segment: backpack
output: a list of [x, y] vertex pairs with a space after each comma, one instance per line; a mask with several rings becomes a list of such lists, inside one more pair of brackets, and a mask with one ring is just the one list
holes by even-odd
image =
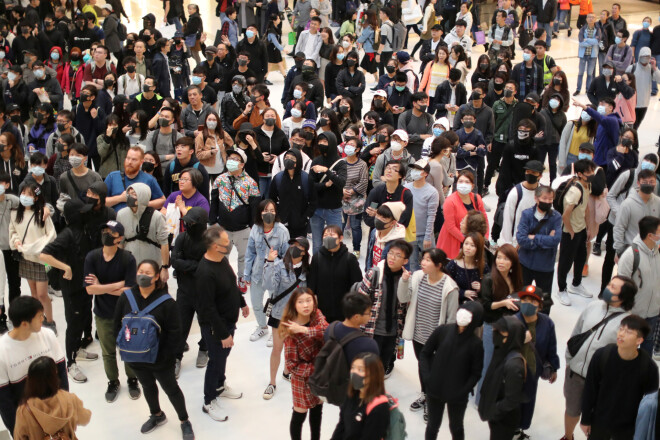
[[117, 31], [118, 37], [120, 41], [125, 41], [127, 38], [127, 30], [126, 26], [122, 23], [118, 21]]
[[[301, 171], [301, 183], [305, 198], [308, 202], [309, 198], [309, 187], [308, 183], [309, 179], [309, 175], [307, 172]], [[273, 179], [273, 182], [278, 186], [278, 189], [281, 184], [283, 176], [284, 171], [280, 171]]]
[[553, 208], [559, 213], [563, 214], [564, 210], [563, 202], [564, 198], [570, 187], [575, 186], [579, 189], [580, 193], [580, 197], [577, 205], [579, 205], [583, 202], [583, 198], [584, 194], [582, 187], [577, 181], [578, 178], [575, 176], [565, 176], [569, 178], [561, 181], [555, 190], [556, 194], [553, 203]]
[[[159, 134], [160, 134], [160, 130], [158, 129], [156, 130], [155, 131], [154, 135], [152, 138], [152, 150], [156, 151], [156, 147]], [[174, 129], [173, 131], [172, 129], [171, 138], [173, 148], [176, 144], [176, 137], [177, 133]]]
[[154, 208], [147, 206], [141, 216], [139, 221], [137, 233], [136, 235], [130, 238], [125, 238], [125, 242], [130, 242], [138, 240], [151, 244], [159, 248], [161, 247], [161, 245], [152, 240], [148, 238], [150, 223], [155, 211]]
[[399, 20], [393, 27], [392, 33], [393, 35], [391, 45], [394, 52], [398, 52], [404, 49], [404, 45], [406, 36], [408, 31], [405, 25]]
[[633, 255], [633, 264], [631, 274], [631, 278], [638, 270], [639, 272], [640, 281], [638, 287], [640, 289], [641, 289], [643, 285], [642, 273], [639, 269], [640, 261], [640, 256], [639, 249], [637, 245], [633, 243], [631, 246]]
[[[504, 207], [505, 209], [506, 202], [500, 204], [497, 208], [493, 220], [493, 226], [498, 225], [501, 229], [503, 225]], [[517, 192], [518, 198], [515, 206], [514, 215], [514, 221], [512, 225], [512, 235], [515, 236], [515, 214], [517, 210], [522, 199], [522, 185], [519, 183], [509, 190], [509, 192], [515, 188]], [[508, 192], [506, 197], [508, 199]]]
[[627, 194], [630, 189], [631, 188], [634, 181], [634, 174], [635, 174], [633, 169], [629, 169], [629, 175], [625, 185], [624, 186], [617, 194], [616, 196], [617, 200], [622, 194]]
[[386, 436], [385, 436], [384, 440], [404, 440], [407, 436], [405, 419], [398, 407], [398, 400], [389, 395], [380, 395], [372, 400], [367, 406], [366, 411], [367, 417], [375, 407], [387, 401], [390, 413], [390, 421]]
[[327, 402], [339, 406], [345, 400], [350, 379], [350, 366], [345, 356], [343, 348], [350, 342], [360, 337], [367, 337], [360, 330], [356, 330], [343, 337], [340, 341], [335, 338], [335, 329], [339, 322], [338, 320], [329, 325], [329, 338], [316, 357], [314, 364], [314, 371], [308, 380], [308, 384], [312, 393]]
[[132, 310], [122, 318], [122, 327], [117, 336], [116, 343], [123, 362], [155, 364], [158, 353], [159, 343], [159, 337], [161, 329], [153, 316], [148, 313], [172, 297], [168, 294], [163, 295], [150, 304], [142, 310], [139, 309], [136, 302], [132, 291], [128, 289], [124, 292], [128, 300]]

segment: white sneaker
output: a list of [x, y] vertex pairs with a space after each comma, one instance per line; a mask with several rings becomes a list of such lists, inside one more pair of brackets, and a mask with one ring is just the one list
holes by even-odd
[[60, 298], [62, 297], [62, 293], [61, 290], [56, 290], [49, 285], [48, 288], [48, 292], [49, 294], [54, 296]]
[[272, 398], [274, 395], [276, 390], [276, 386], [271, 384], [269, 384], [263, 394], [263, 399], [268, 400], [272, 399]]
[[273, 347], [273, 335], [271, 332], [267, 341], [267, 347]]
[[77, 361], [93, 361], [98, 360], [99, 356], [98, 354], [89, 352], [86, 350], [82, 348], [80, 348], [77, 353], [76, 358]]
[[592, 298], [593, 294], [589, 292], [584, 288], [583, 284], [581, 284], [577, 286], [569, 285], [567, 289], [568, 293], [581, 296], [587, 298]]
[[236, 391], [229, 387], [226, 381], [225, 380], [225, 384], [220, 388], [217, 390], [221, 393], [217, 396], [220, 397], [232, 399], [239, 399], [242, 397], [242, 393]]
[[226, 421], [228, 419], [228, 415], [223, 411], [217, 399], [214, 399], [211, 403], [207, 405], [203, 405], [203, 412], [206, 413], [214, 420], [222, 422]]
[[74, 382], [79, 383], [84, 383], [88, 380], [86, 376], [77, 365], [75, 362], [68, 367], [68, 374]]
[[571, 301], [566, 290], [562, 290], [564, 291], [559, 291], [557, 295], [558, 295], [559, 301], [562, 305], [569, 306], [571, 306]]
[[265, 327], [257, 326], [253, 333], [252, 333], [250, 337], [250, 341], [254, 342], [263, 337], [267, 334], [269, 333], [268, 328], [269, 327]]

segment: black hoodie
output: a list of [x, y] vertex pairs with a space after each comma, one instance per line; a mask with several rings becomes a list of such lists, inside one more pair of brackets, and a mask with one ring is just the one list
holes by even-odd
[[89, 236], [94, 249], [97, 248], [102, 247], [101, 234], [101, 226], [105, 224], [110, 220], [116, 220], [116, 211], [113, 209], [106, 206], [107, 190], [106, 184], [101, 180], [90, 185], [89, 189], [99, 196], [99, 202], [89, 211], [86, 223], [85, 224], [85, 230]]
[[468, 395], [480, 379], [483, 365], [484, 350], [482, 340], [474, 334], [474, 330], [483, 324], [483, 308], [480, 303], [470, 301], [461, 305], [460, 309], [465, 309], [471, 312], [473, 316], [471, 322], [462, 333], [459, 333], [457, 323], [440, 325], [430, 336], [422, 351], [419, 361], [419, 365], [423, 381], [426, 386], [427, 395], [445, 402], [461, 401], [467, 399]]
[[[501, 201], [505, 201], [508, 191], [518, 183], [523, 182], [525, 173], [524, 166], [528, 161], [538, 159], [539, 155], [538, 149], [535, 145], [541, 145], [541, 142], [536, 142], [530, 137], [523, 142], [519, 140], [516, 132], [513, 138], [510, 138], [509, 144], [504, 148], [500, 166], [500, 170], [496, 184], [496, 193], [499, 197]], [[544, 117], [539, 115], [542, 119]]]
[[[501, 325], [507, 329], [508, 336], [502, 346], [495, 348], [492, 359], [482, 383], [478, 412], [483, 421], [495, 421], [502, 420], [511, 412], [520, 410], [520, 406], [525, 400], [524, 385], [526, 370], [526, 365], [521, 353], [524, 343], [526, 327], [514, 316], [507, 316], [500, 319], [493, 327]], [[497, 331], [493, 328], [493, 335]]]
[[[318, 198], [318, 209], [337, 209], [342, 207], [343, 189], [347, 179], [347, 173], [346, 162], [342, 160], [338, 153], [336, 136], [331, 132], [323, 132], [318, 137], [318, 139], [326, 138], [328, 142], [328, 150], [313, 159], [310, 172]], [[317, 173], [313, 170], [315, 165], [320, 165], [329, 169], [324, 173]], [[329, 180], [333, 183], [330, 187], [325, 185]]]
[[178, 235], [175, 242], [171, 257], [171, 264], [176, 272], [177, 278], [177, 296], [183, 294], [194, 292], [195, 285], [194, 276], [199, 262], [206, 251], [206, 247], [202, 239], [202, 235], [206, 228], [208, 220], [208, 214], [202, 207], [192, 207], [185, 216], [186, 230]]
[[292, 148], [287, 153], [296, 156], [296, 166], [293, 178], [290, 177], [288, 171], [284, 170], [274, 176], [270, 186], [269, 194], [269, 198], [277, 203], [280, 220], [290, 231], [296, 231], [306, 229], [310, 217], [313, 215], [317, 205], [317, 195], [314, 187], [314, 183], [309, 175], [307, 175], [306, 181], [308, 186], [307, 190], [303, 190], [303, 173], [308, 174], [302, 171], [302, 157], [299, 150]]

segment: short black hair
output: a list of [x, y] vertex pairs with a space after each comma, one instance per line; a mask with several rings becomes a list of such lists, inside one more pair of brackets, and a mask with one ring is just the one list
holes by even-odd
[[609, 105], [614, 109], [616, 106], [616, 104], [613, 98], [607, 96], [602, 98], [598, 101]]
[[216, 224], [207, 228], [204, 232], [202, 236], [206, 250], [210, 249], [213, 244], [220, 238], [222, 234], [226, 230], [221, 226]]
[[358, 292], [352, 291], [343, 296], [342, 303], [342, 311], [345, 319], [349, 319], [356, 315], [361, 315], [371, 308], [372, 302], [368, 296]]
[[424, 92], [420, 91], [413, 93], [412, 96], [411, 101], [414, 102], [420, 101], [428, 99], [429, 96]]
[[637, 331], [638, 337], [645, 339], [648, 335], [650, 333], [651, 329], [649, 325], [645, 319], [635, 314], [631, 314], [622, 319], [620, 325], [621, 327], [625, 326], [629, 329]]
[[394, 215], [389, 207], [383, 204], [378, 207], [377, 211], [376, 211], [378, 216], [379, 215], [384, 218], [389, 219], [394, 219]]
[[588, 159], [583, 159], [576, 161], [574, 164], [574, 172], [575, 174], [580, 173], [584, 173], [588, 171], [594, 171], [596, 167], [596, 164], [592, 161]]
[[644, 216], [638, 223], [640, 239], [644, 240], [650, 234], [655, 234], [657, 230], [660, 225], [660, 218], [653, 216]]
[[464, 110], [461, 116], [461, 120], [462, 119], [467, 116], [471, 116], [476, 119], [476, 115], [474, 111], [468, 108], [469, 109]]
[[69, 151], [75, 151], [79, 154], [83, 156], [88, 156], [89, 154], [89, 149], [86, 144], [75, 142], [77, 143], [70, 144], [69, 147]]
[[412, 253], [413, 249], [411, 244], [409, 243], [404, 239], [395, 239], [390, 246], [389, 251], [393, 249], [397, 249], [401, 250], [404, 254], [405, 259], [408, 259]]
[[400, 179], [406, 178], [405, 177], [407, 172], [405, 164], [400, 161], [393, 159], [392, 159], [385, 163], [385, 168], [390, 165], [392, 164], [399, 165], [399, 173]]
[[449, 79], [452, 81], [459, 81], [462, 75], [461, 71], [458, 69], [451, 69], [449, 73]]
[[634, 305], [635, 297], [638, 291], [638, 288], [635, 282], [629, 277], [624, 276], [620, 275], [616, 275], [611, 279], [618, 279], [624, 281], [619, 294], [619, 298], [622, 303], [621, 307], [626, 311], [630, 311]]
[[0, 172], [0, 182], [5, 183], [10, 183], [11, 181], [11, 176], [9, 173], [5, 172]]
[[402, 83], [400, 82], [407, 83], [408, 79], [406, 74], [405, 72], [397, 71], [394, 77], [394, 81], [397, 82]]
[[617, 33], [621, 33], [622, 34], [622, 38], [626, 39], [627, 38], [630, 36], [630, 32], [626, 29], [622, 29], [622, 30], [617, 31]]
[[48, 159], [43, 153], [39, 152], [34, 152], [30, 157], [30, 164], [34, 165], [37, 164], [47, 163]]
[[36, 316], [44, 311], [44, 307], [39, 300], [30, 296], [23, 295], [18, 297], [11, 302], [8, 312], [8, 316], [14, 328], [19, 328], [23, 321], [30, 323]]
[[651, 178], [656, 178], [656, 176], [653, 170], [646, 169], [642, 169], [638, 174], [637, 178], [638, 182], [644, 179]]

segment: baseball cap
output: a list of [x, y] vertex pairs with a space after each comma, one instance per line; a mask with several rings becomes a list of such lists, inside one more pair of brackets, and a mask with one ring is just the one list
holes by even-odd
[[543, 293], [541, 289], [534, 285], [529, 285], [524, 287], [523, 291], [518, 292], [518, 297], [521, 299], [525, 297], [529, 297], [541, 303], [543, 302], [542, 297]]
[[528, 94], [527, 95], [525, 98], [526, 101], [532, 101], [537, 104], [540, 103], [540, 98], [538, 94], [534, 92], [532, 92]]
[[295, 243], [300, 244], [304, 249], [308, 251], [310, 247], [310, 245], [308, 239], [304, 237], [297, 237], [289, 240], [287, 244], [292, 245]]
[[527, 162], [526, 162], [524, 166], [524, 170], [528, 170], [535, 171], [541, 173], [544, 171], [544, 166], [540, 161], [536, 160], [531, 160]]
[[103, 4], [105, 5], [101, 6], [101, 9], [105, 9], [109, 11], [112, 11], [113, 9], [112, 5], [108, 4]]
[[315, 130], [316, 130], [316, 121], [312, 119], [305, 119], [302, 125], [303, 130], [305, 128], [311, 128]]
[[418, 160], [414, 163], [409, 166], [409, 168], [418, 169], [423, 171], [427, 173], [427, 174], [430, 173], [430, 166], [428, 160], [429, 159], [423, 158]]
[[214, 46], [207, 46], [204, 52], [207, 53], [217, 53], [217, 48]]
[[122, 224], [121, 223], [114, 220], [110, 220], [102, 226], [102, 229], [109, 229], [113, 232], [117, 233], [121, 236], [124, 236], [124, 228]]
[[408, 52], [404, 51], [401, 51], [397, 52], [397, 57], [398, 61], [404, 63], [409, 61], [410, 60], [410, 56]]
[[399, 137], [402, 141], [408, 142], [409, 137], [407, 132], [401, 129], [397, 129], [392, 133], [391, 137], [395, 136], [395, 135]]
[[374, 92], [374, 96], [377, 96], [382, 97], [387, 99], [387, 93], [385, 90], [379, 89]]
[[591, 153], [595, 152], [595, 149], [593, 144], [589, 142], [585, 142], [581, 144], [580, 145], [578, 149], [579, 150], [583, 150], [593, 152]]
[[247, 158], [246, 154], [242, 149], [238, 148], [230, 148], [232, 149], [227, 149], [227, 153], [226, 151], [227, 156], [228, 156], [235, 153], [236, 154], [238, 154], [241, 158], [243, 163], [245, 163], [247, 162]]

